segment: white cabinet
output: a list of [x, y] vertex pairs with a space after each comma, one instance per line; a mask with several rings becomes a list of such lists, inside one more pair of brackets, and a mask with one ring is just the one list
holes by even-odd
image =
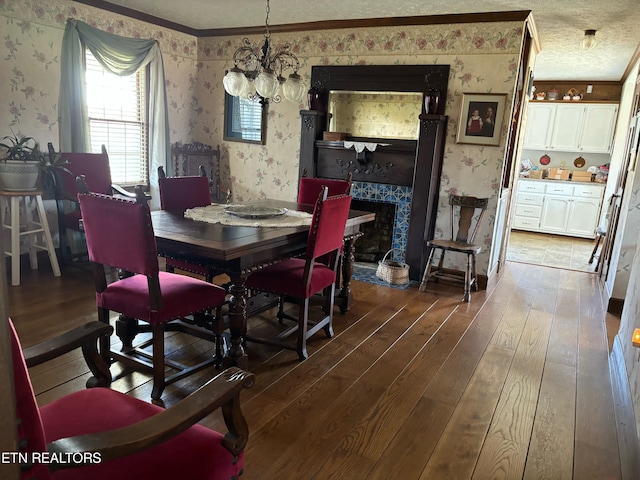
[[585, 106], [577, 104], [557, 104], [552, 131], [550, 148], [560, 151], [579, 151], [582, 134]]
[[583, 152], [606, 153], [610, 151], [616, 122], [617, 110], [617, 105], [604, 104], [600, 105], [589, 105], [585, 112], [584, 121], [582, 129], [582, 135], [580, 145]]
[[551, 233], [562, 234], [566, 232], [566, 226], [569, 215], [570, 215], [571, 197], [554, 195], [545, 195], [544, 204], [540, 224], [540, 231]]
[[533, 103], [529, 105], [527, 124], [524, 141], [525, 148], [540, 149], [548, 149], [550, 143], [553, 121], [557, 105], [549, 103]]
[[582, 237], [594, 238], [599, 216], [602, 198], [604, 191], [604, 185], [598, 185], [588, 184], [520, 179], [517, 188], [512, 226], [515, 229]]
[[601, 199], [573, 197], [570, 209], [570, 211], [566, 226], [566, 234], [576, 236], [594, 238], [599, 216]]
[[610, 151], [616, 120], [618, 106], [614, 104], [558, 103], [540, 103], [530, 103], [524, 141], [524, 148], [575, 152], [606, 153]]

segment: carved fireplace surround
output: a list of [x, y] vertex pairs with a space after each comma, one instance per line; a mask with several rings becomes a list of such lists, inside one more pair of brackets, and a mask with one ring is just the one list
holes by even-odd
[[[352, 193], [354, 199], [396, 204], [396, 211], [392, 245], [400, 254], [396, 259], [402, 258], [410, 267], [410, 279], [419, 280], [426, 263], [424, 248], [425, 241], [433, 238], [437, 208], [441, 169], [448, 117], [443, 114], [449, 71], [449, 65], [394, 65], [390, 66], [312, 66], [312, 87], [320, 94], [320, 108], [300, 111], [302, 124], [299, 173], [305, 171], [311, 177], [343, 179], [351, 171], [354, 182]], [[440, 111], [430, 114], [422, 113], [416, 121], [419, 125], [418, 140], [359, 138], [347, 139], [377, 144], [375, 151], [358, 152], [345, 148], [343, 141], [322, 141], [328, 122], [326, 111], [329, 90], [398, 92], [420, 92], [433, 95], [433, 89], [440, 92]]]

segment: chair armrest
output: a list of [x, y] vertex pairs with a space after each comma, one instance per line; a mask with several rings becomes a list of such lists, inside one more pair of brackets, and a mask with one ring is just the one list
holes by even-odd
[[92, 321], [80, 326], [57, 337], [24, 349], [23, 353], [27, 367], [33, 367], [80, 347], [86, 362], [94, 376], [87, 383], [87, 387], [100, 386], [108, 386], [111, 382], [111, 375], [107, 364], [98, 352], [97, 345], [100, 338], [107, 338], [113, 333], [113, 327], [102, 322]]
[[[222, 444], [234, 455], [238, 455], [244, 448], [248, 439], [248, 427], [241, 411], [239, 395], [242, 389], [250, 387], [254, 381], [254, 375], [235, 367], [231, 367], [222, 372], [177, 404], [151, 417], [130, 426], [103, 432], [60, 439], [48, 444], [48, 452], [59, 453], [61, 458], [65, 458], [67, 453], [87, 452], [100, 453], [103, 462], [136, 453], [154, 446], [182, 432], [220, 407], [228, 430]], [[52, 471], [81, 465], [53, 465], [49, 465]]]

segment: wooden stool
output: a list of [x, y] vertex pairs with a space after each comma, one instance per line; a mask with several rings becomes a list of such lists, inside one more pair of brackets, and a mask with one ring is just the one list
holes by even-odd
[[[11, 230], [11, 250], [3, 252], [11, 257], [12, 285], [17, 287], [20, 283], [20, 237], [25, 236], [27, 243], [30, 260], [31, 269], [38, 269], [37, 250], [44, 250], [48, 253], [54, 276], [60, 276], [61, 274], [50, 231], [42, 198], [42, 191], [8, 191], [0, 190], [0, 197], [1, 201], [0, 208], [2, 216], [2, 228]], [[20, 199], [23, 199], [26, 220], [21, 229], [20, 214]], [[39, 244], [37, 238], [39, 233], [43, 234], [45, 245]], [[34, 201], [38, 219], [36, 220], [33, 215]], [[6, 222], [7, 207], [10, 215], [10, 223]]]

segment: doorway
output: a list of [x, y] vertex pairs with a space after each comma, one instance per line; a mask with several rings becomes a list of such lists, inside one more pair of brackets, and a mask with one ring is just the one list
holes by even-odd
[[506, 259], [510, 261], [595, 273], [599, 255], [602, 248], [602, 241], [591, 263], [589, 262], [597, 240], [518, 230], [511, 230], [507, 250]]

